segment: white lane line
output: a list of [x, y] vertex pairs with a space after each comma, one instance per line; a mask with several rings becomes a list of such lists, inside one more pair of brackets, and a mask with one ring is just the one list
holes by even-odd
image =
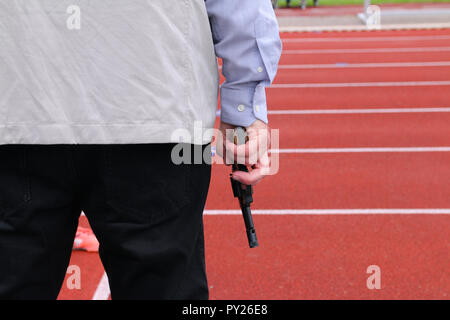
[[269, 150], [273, 153], [294, 154], [319, 153], [383, 153], [400, 152], [404, 153], [417, 152], [450, 152], [450, 147], [362, 147], [358, 148], [303, 148], [281, 149], [273, 149]]
[[307, 64], [285, 65], [280, 64], [277, 68], [281, 70], [286, 69], [288, 70], [293, 69], [316, 69], [355, 68], [387, 68], [410, 67], [433, 67], [450, 66], [450, 61], [441, 61], [437, 62], [404, 62], [382, 63], [345, 63], [323, 64]]
[[427, 36], [398, 36], [382, 37], [351, 37], [319, 38], [287, 38], [281, 39], [285, 43], [294, 43], [317, 42], [362, 42], [395, 41], [421, 41], [444, 40], [450, 40], [450, 35], [431, 35]]
[[445, 112], [450, 112], [450, 107], [446, 108], [385, 108], [361, 109], [339, 109], [303, 110], [269, 110], [268, 113], [270, 115], [284, 115], [307, 114], [366, 114], [389, 113], [422, 113]]
[[405, 81], [401, 82], [368, 82], [346, 83], [307, 83], [283, 84], [273, 84], [268, 88], [331, 88], [354, 87], [384, 87], [421, 86], [446, 86], [450, 85], [450, 81]]
[[410, 48], [366, 48], [344, 49], [311, 49], [289, 50], [283, 50], [283, 54], [297, 55], [302, 54], [329, 54], [352, 53], [394, 53], [417, 52], [443, 52], [450, 51], [450, 47], [414, 47]]
[[102, 277], [93, 296], [92, 300], [106, 300], [109, 298], [110, 294], [110, 290], [109, 286], [108, 279], [106, 272], [105, 272]]
[[[259, 215], [360, 215], [383, 214], [450, 214], [450, 209], [435, 209], [426, 208], [422, 209], [286, 209], [252, 210], [252, 214]], [[204, 215], [240, 215], [242, 214], [240, 210], [205, 210]]]
[[[311, 32], [334, 31], [362, 31], [366, 32], [369, 31], [366, 25], [363, 24], [359, 25], [334, 25], [312, 26], [280, 26], [279, 29], [280, 32]], [[439, 29], [450, 28], [450, 23], [443, 22], [441, 23], [424, 23], [402, 24], [381, 24], [378, 30], [418, 30], [416, 29], [426, 30]]]

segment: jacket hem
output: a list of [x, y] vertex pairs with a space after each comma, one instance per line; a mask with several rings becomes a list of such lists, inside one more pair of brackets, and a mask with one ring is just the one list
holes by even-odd
[[177, 143], [182, 142], [196, 144], [206, 144], [212, 142], [213, 132], [213, 126], [209, 127], [194, 124], [190, 126], [173, 124], [46, 124], [42, 125], [22, 124], [0, 125], [0, 145], [15, 144], [40, 144], [44, 145], [63, 144], [135, 144], [158, 143]]

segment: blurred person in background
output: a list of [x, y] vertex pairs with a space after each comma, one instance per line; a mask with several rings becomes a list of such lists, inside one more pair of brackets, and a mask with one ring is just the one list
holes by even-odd
[[[203, 222], [202, 217], [210, 181], [211, 167], [209, 163], [175, 165], [171, 157], [172, 148], [181, 140], [174, 133], [181, 128], [193, 138], [184, 142], [193, 150], [208, 148], [213, 135], [196, 136], [196, 131], [205, 132], [214, 126], [219, 86], [217, 56], [223, 59], [223, 74], [227, 80], [221, 87], [221, 129], [241, 127], [268, 131], [265, 89], [274, 79], [281, 51], [277, 22], [270, 0], [191, 0], [187, 1], [153, 0], [130, 0], [125, 3], [119, 1], [61, 0], [35, 1], [0, 1], [2, 20], [0, 27], [0, 185], [0, 298], [17, 299], [54, 299], [58, 296], [70, 258], [80, 214], [83, 210], [100, 244], [99, 253], [107, 274], [113, 299], [208, 299], [208, 288], [205, 268]], [[257, 166], [251, 173], [236, 172], [234, 178], [242, 183], [255, 184], [263, 177]]]

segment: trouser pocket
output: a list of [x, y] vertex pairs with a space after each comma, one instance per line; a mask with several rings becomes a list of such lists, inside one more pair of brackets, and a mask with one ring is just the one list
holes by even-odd
[[107, 204], [113, 208], [116, 216], [112, 213], [111, 218], [132, 222], [151, 223], [160, 222], [178, 214], [182, 208], [190, 202], [188, 186], [190, 177], [188, 165], [176, 165], [170, 159], [172, 144], [154, 144], [150, 145], [141, 145], [111, 146], [106, 149], [106, 192]]
[[11, 226], [16, 227], [22, 223], [25, 215], [24, 207], [31, 201], [31, 194], [29, 178], [27, 171], [27, 167], [26, 146], [0, 146], [0, 221], [8, 224]]

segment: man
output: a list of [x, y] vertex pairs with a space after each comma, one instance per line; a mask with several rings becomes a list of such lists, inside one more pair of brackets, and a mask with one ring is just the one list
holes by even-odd
[[[243, 126], [256, 136], [268, 129], [265, 90], [275, 76], [281, 48], [276, 21], [270, 0], [187, 0], [179, 1], [157, 0], [98, 1], [82, 0], [55, 0], [37, 1], [0, 1], [0, 294], [2, 298], [23, 299], [30, 298], [55, 299], [63, 282], [80, 213], [84, 211], [100, 243], [100, 257], [107, 273], [113, 299], [208, 299], [208, 289], [205, 271], [202, 216], [210, 179], [209, 163], [176, 165], [171, 158], [171, 151], [180, 138], [175, 132], [187, 132], [192, 139], [185, 141], [193, 150], [206, 149], [212, 138], [209, 130], [215, 122], [218, 87], [218, 70], [215, 54], [223, 59], [222, 71], [227, 80], [221, 88], [221, 130]], [[257, 160], [251, 173], [237, 172], [233, 177], [243, 183], [254, 184], [262, 178], [261, 164]], [[236, 152], [228, 142], [224, 147]]]

